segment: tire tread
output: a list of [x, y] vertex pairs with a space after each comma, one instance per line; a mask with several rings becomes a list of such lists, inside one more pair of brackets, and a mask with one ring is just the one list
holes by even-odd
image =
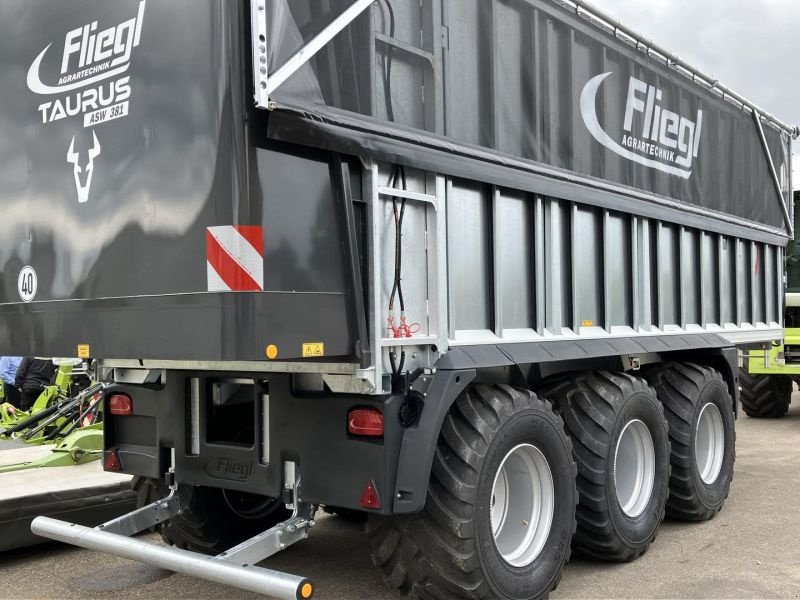
[[[650, 372], [648, 376], [662, 401], [669, 426], [669, 432], [671, 444], [671, 463], [670, 494], [667, 503], [667, 516], [673, 519], [688, 521], [701, 521], [710, 519], [720, 511], [729, 493], [729, 486], [722, 501], [718, 506], [708, 507], [701, 502], [693, 483], [691, 447], [695, 407], [702, 391], [713, 382], [727, 386], [721, 374], [711, 367], [692, 363], [668, 363]], [[735, 429], [733, 435], [735, 445]]]
[[792, 389], [792, 381], [789, 376], [777, 375], [750, 374], [746, 367], [739, 369], [739, 379], [741, 390], [740, 398], [743, 411], [749, 416], [755, 418], [780, 418], [786, 414], [790, 405]]
[[289, 516], [289, 512], [283, 507], [277, 507], [268, 515], [255, 519], [244, 519], [231, 511], [223, 499], [220, 489], [201, 487], [193, 487], [188, 491], [179, 487], [179, 493], [186, 493], [182, 496], [183, 512], [160, 525], [160, 531], [163, 542], [181, 549], [189, 550], [209, 555], [216, 555], [251, 537], [268, 529]]
[[[434, 457], [425, 509], [421, 514], [389, 517], [369, 517], [366, 530], [373, 563], [382, 569], [384, 582], [403, 593], [422, 599], [453, 600], [460, 598], [479, 600], [492, 597], [492, 591], [482, 575], [480, 563], [473, 541], [475, 534], [470, 501], [478, 484], [479, 469], [494, 434], [503, 421], [517, 411], [530, 407], [536, 407], [551, 412], [563, 430], [563, 422], [548, 403], [529, 391], [504, 385], [476, 385], [469, 388], [457, 399], [445, 420]], [[544, 597], [558, 585], [563, 567], [571, 555], [567, 548], [563, 562]], [[573, 478], [576, 466], [572, 462]]]
[[[657, 534], [657, 527], [643, 544], [632, 546], [623, 542], [616, 532], [609, 511], [608, 492], [606, 488], [607, 461], [608, 449], [614, 426], [617, 408], [620, 399], [637, 392], [644, 392], [652, 395], [666, 426], [663, 408], [656, 398], [655, 393], [643, 379], [623, 373], [597, 372], [579, 373], [576, 378], [565, 379], [541, 392], [555, 401], [573, 443], [573, 454], [578, 466], [577, 488], [580, 497], [577, 513], [577, 528], [572, 545], [574, 551], [583, 556], [600, 560], [626, 562], [634, 560], [646, 552]], [[663, 513], [658, 523], [665, 518]]]

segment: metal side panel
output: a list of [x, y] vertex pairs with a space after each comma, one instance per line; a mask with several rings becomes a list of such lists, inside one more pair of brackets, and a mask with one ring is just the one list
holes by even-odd
[[775, 246], [720, 235], [553, 198], [539, 196], [460, 179], [451, 179], [447, 187], [448, 263], [450, 287], [450, 346], [539, 342], [545, 345], [552, 340], [609, 339], [701, 333], [714, 333], [729, 341], [765, 341], [779, 337], [782, 318], [775, 299], [782, 293], [776, 267], [783, 250]]

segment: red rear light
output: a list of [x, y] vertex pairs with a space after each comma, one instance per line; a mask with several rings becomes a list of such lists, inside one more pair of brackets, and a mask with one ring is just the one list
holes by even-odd
[[132, 405], [132, 401], [130, 397], [124, 394], [114, 394], [108, 400], [108, 411], [112, 414], [118, 416], [128, 416], [133, 414]]
[[360, 506], [367, 509], [379, 510], [382, 506], [379, 498], [372, 481], [369, 480], [362, 494], [360, 501]]
[[382, 413], [376, 409], [355, 409], [350, 412], [348, 416], [348, 430], [350, 434], [360, 436], [381, 437], [384, 433], [384, 422]]
[[104, 459], [104, 469], [107, 471], [121, 471], [122, 467], [116, 448], [111, 450], [106, 452]]

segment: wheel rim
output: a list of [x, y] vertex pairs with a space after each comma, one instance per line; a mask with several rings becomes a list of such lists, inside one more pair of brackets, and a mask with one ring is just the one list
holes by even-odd
[[521, 444], [509, 451], [503, 460], [495, 477], [491, 501], [491, 527], [496, 547], [504, 560], [513, 567], [524, 567], [530, 564], [539, 556], [548, 538], [553, 518], [555, 493], [552, 474], [547, 460], [539, 449], [529, 444]]
[[719, 409], [714, 403], [707, 403], [702, 409], [699, 415], [695, 438], [695, 461], [702, 481], [707, 484], [714, 483], [720, 474], [724, 456], [725, 444], [723, 420]]
[[643, 513], [649, 502], [653, 491], [655, 476], [655, 454], [653, 441], [648, 428], [641, 420], [631, 420], [624, 428], [617, 442], [614, 460], [614, 480], [617, 499], [623, 513], [630, 517], [637, 517]]

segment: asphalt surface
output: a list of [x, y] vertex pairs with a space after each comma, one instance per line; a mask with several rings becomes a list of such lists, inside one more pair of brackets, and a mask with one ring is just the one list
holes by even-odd
[[[700, 524], [664, 523], [650, 551], [634, 563], [620, 565], [575, 560], [567, 566], [560, 588], [550, 596], [555, 599], [584, 598], [800, 598], [800, 395], [796, 394], [789, 416], [779, 420], [739, 419], [736, 472], [730, 496], [722, 512], [713, 520]], [[0, 554], [0, 571], [4, 585], [0, 590], [1, 598], [93, 598], [121, 600], [139, 598], [257, 598], [252, 594], [92, 552], [54, 544], [49, 544]], [[315, 598], [322, 600], [398, 600], [400, 595], [383, 587], [379, 573], [372, 568], [360, 527], [333, 517], [321, 517], [310, 539], [265, 562], [262, 566], [312, 577], [318, 586]], [[145, 536], [157, 543], [156, 535]]]

